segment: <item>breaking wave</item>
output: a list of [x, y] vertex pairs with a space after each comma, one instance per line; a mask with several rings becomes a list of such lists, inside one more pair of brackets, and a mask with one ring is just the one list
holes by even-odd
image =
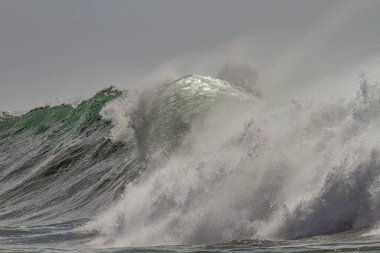
[[377, 226], [380, 210], [380, 143], [377, 137], [380, 133], [380, 86], [362, 76], [352, 96], [334, 101], [314, 103], [301, 97], [275, 103], [256, 87], [256, 73], [247, 67], [240, 68], [226, 66], [216, 78], [192, 75], [158, 85], [138, 95], [112, 88], [104, 90], [75, 107], [68, 105], [38, 108], [21, 116], [1, 115], [0, 120], [0, 225], [5, 226], [32, 224], [46, 224], [93, 217], [80, 228], [83, 233], [90, 233], [94, 244], [105, 246], [127, 246], [208, 244], [249, 239], [295, 239], [361, 229], [368, 231]]
[[[128, 184], [122, 197], [98, 218], [86, 225], [84, 229], [97, 232], [99, 237], [93, 242], [103, 245], [132, 246], [180, 244], [205, 244], [245, 239], [295, 239], [371, 227], [379, 220], [379, 143], [375, 137], [379, 130], [380, 91], [377, 84], [372, 84], [363, 77], [354, 96], [346, 100], [316, 106], [294, 99], [273, 107], [262, 97], [257, 96], [258, 92], [243, 92], [238, 85], [230, 84], [228, 91], [221, 91], [214, 83], [222, 82], [217, 79], [198, 77], [186, 77], [155, 94], [161, 101], [155, 105], [157, 97], [149, 100], [155, 111], [148, 115], [149, 122], [145, 125], [144, 140], [149, 148], [154, 147], [152, 158], [146, 160], [147, 173], [141, 176], [138, 181]], [[199, 114], [199, 104], [208, 108], [195, 118], [187, 115]], [[176, 144], [167, 151], [167, 142]], [[135, 125], [139, 137], [141, 128]], [[177, 137], [180, 128], [182, 138]], [[202, 96], [196, 96], [200, 89]], [[222, 93], [218, 98], [212, 96]]]

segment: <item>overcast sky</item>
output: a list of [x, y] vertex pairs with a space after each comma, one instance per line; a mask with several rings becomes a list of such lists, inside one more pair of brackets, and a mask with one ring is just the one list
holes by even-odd
[[[211, 66], [213, 56], [215, 64], [226, 60], [223, 55], [233, 58], [233, 54], [245, 56], [245, 60], [250, 60], [259, 67], [277, 63], [276, 70], [279, 82], [297, 69], [304, 68], [304, 75], [311, 76], [315, 73], [332, 72], [344, 63], [356, 63], [376, 55], [380, 52], [380, 1], [348, 1], [264, 0], [260, 1], [248, 0], [193, 0], [189, 1], [171, 0], [137, 0], [131, 1], [99, 0], [0, 0], [0, 110], [26, 110], [32, 107], [42, 105], [53, 99], [68, 99], [78, 95], [90, 95], [102, 88], [114, 84], [126, 87], [138, 85], [140, 80], [164, 65], [176, 65], [176, 58], [183, 65], [181, 71], [185, 74], [196, 70], [207, 74], [208, 69], [200, 63], [207, 61]], [[299, 62], [295, 64], [294, 58], [314, 58], [307, 68]], [[198, 69], [184, 63], [190, 58], [193, 63], [199, 61]]]

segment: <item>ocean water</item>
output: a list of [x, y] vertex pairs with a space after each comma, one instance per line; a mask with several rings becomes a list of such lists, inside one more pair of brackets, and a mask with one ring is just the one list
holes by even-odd
[[247, 240], [235, 241], [205, 245], [170, 245], [143, 247], [104, 247], [94, 246], [90, 244], [92, 235], [84, 234], [76, 231], [76, 227], [86, 220], [56, 224], [52, 224], [44, 226], [35, 226], [14, 228], [3, 228], [1, 231], [2, 234], [0, 251], [5, 252], [105, 252], [200, 252], [378, 252], [380, 249], [380, 241], [368, 236], [362, 236], [360, 232], [345, 232], [327, 236], [319, 236], [296, 240], [278, 240], [274, 241], [264, 240]]
[[256, 85], [255, 71], [243, 66], [225, 69], [216, 77], [190, 75], [174, 80], [161, 83], [137, 93], [109, 88], [75, 106], [67, 104], [37, 108], [18, 116], [3, 112], [0, 119], [0, 252], [289, 252], [380, 252], [379, 222], [380, 218], [380, 87], [377, 81], [362, 75], [352, 81], [355, 85], [344, 87], [345, 94], [335, 99], [302, 91], [298, 95], [275, 100]]

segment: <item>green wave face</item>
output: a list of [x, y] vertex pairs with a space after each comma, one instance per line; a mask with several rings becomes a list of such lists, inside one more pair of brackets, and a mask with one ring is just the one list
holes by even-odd
[[109, 88], [101, 91], [91, 98], [82, 102], [79, 106], [75, 108], [70, 105], [63, 105], [52, 107], [40, 107], [32, 110], [24, 115], [16, 117], [5, 117], [0, 120], [0, 137], [4, 138], [11, 135], [16, 135], [23, 132], [28, 131], [35, 134], [40, 134], [49, 131], [54, 133], [58, 133], [73, 130], [81, 131], [82, 130], [101, 119], [99, 113], [102, 107], [109, 101], [121, 95], [121, 91], [111, 88]]
[[[120, 169], [122, 162], [114, 158], [126, 153], [125, 145], [118, 143], [112, 143], [107, 137], [111, 127], [110, 122], [102, 119], [99, 114], [101, 109], [107, 102], [120, 96], [123, 92], [110, 88], [99, 92], [93, 97], [84, 101], [75, 108], [70, 105], [37, 108], [21, 116], [2, 118], [0, 124], [0, 225], [36, 223], [65, 220], [75, 217], [82, 218], [102, 205], [94, 205], [98, 198], [108, 198], [112, 201], [115, 191], [119, 191], [131, 176], [126, 173], [124, 179], [120, 181], [109, 181], [105, 175], [111, 171]], [[102, 191], [102, 189], [112, 188], [110, 184], [114, 186], [110, 191]]]
[[184, 134], [188, 131], [193, 120], [206, 114], [209, 109], [221, 99], [234, 97], [239, 98], [247, 97], [247, 93], [225, 81], [205, 76], [189, 75], [159, 89], [153, 96], [141, 101], [135, 113], [133, 118], [136, 137], [141, 148], [150, 154], [157, 152], [168, 154], [174, 151], [181, 141]]

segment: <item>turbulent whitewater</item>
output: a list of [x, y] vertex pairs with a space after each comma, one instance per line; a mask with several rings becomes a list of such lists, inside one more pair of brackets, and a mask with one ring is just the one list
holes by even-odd
[[[44, 238], [55, 241], [78, 240], [94, 248], [115, 247], [141, 247], [164, 245], [191, 245], [250, 244], [258, 247], [282, 245], [294, 239], [307, 240], [316, 236], [339, 235], [343, 232], [362, 237], [377, 234], [377, 224], [380, 220], [380, 140], [380, 86], [362, 76], [349, 98], [315, 104], [303, 98], [292, 98], [276, 105], [255, 86], [255, 74], [240, 73], [236, 76], [223, 73], [216, 78], [194, 75], [162, 83], [137, 94], [110, 88], [102, 91], [75, 107], [68, 105], [37, 108], [18, 117], [5, 112], [0, 118], [0, 244], [44, 242]], [[34, 228], [43, 228], [41, 238], [32, 233]]]

